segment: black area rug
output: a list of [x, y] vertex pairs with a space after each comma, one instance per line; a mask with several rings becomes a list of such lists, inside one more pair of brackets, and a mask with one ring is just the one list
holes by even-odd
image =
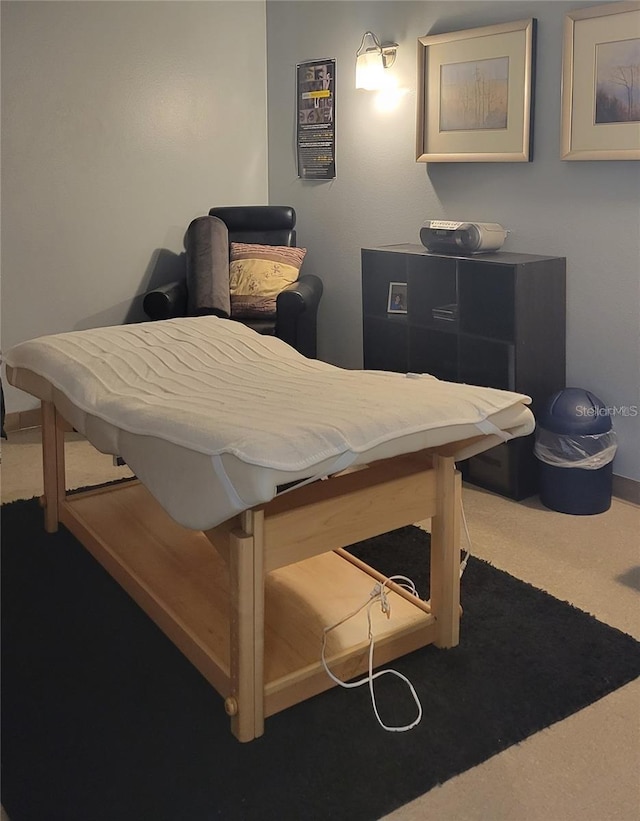
[[[264, 738], [242, 745], [232, 737], [220, 697], [65, 529], [46, 536], [36, 500], [2, 507], [3, 660], [2, 705], [2, 801], [12, 821], [174, 821], [318, 819], [370, 820], [378, 818], [497, 753], [590, 704], [640, 675], [640, 642], [485, 563], [472, 558], [461, 583], [464, 613], [460, 646], [448, 651], [426, 648], [391, 665], [411, 678], [425, 710], [421, 725], [407, 733], [385, 733], [374, 720], [366, 686], [350, 692], [337, 688], [268, 719]], [[426, 595], [425, 558], [429, 536], [411, 526], [359, 545], [354, 551], [385, 573], [403, 573], [414, 579], [422, 596]], [[410, 722], [415, 707], [403, 685], [380, 680], [379, 703], [382, 716], [389, 724]]]

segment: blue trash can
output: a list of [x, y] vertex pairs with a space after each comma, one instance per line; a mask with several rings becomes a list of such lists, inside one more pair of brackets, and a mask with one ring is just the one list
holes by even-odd
[[617, 447], [616, 436], [608, 409], [600, 399], [585, 389], [567, 388], [553, 395], [538, 414], [534, 450], [539, 463], [540, 499], [545, 506], [559, 512], [581, 515], [596, 514], [608, 510], [611, 504], [612, 486], [612, 463]]

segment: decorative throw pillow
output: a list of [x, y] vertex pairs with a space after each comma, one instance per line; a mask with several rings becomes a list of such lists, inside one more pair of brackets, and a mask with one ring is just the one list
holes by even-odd
[[230, 249], [230, 277], [231, 317], [236, 318], [268, 318], [275, 315], [277, 295], [288, 285], [296, 281], [306, 252], [305, 248], [288, 247], [232, 242]]

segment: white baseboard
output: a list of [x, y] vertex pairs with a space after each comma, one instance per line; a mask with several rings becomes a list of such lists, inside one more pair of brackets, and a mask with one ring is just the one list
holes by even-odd
[[613, 496], [640, 506], [640, 482], [630, 478], [614, 475], [613, 477], [612, 492]]

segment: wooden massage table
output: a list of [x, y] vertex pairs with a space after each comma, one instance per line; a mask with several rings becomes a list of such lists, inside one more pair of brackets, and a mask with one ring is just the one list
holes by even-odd
[[[241, 324], [208, 316], [56, 334], [21, 343], [6, 355], [8, 382], [39, 398], [42, 404], [45, 528], [52, 533], [61, 521], [138, 603], [222, 695], [235, 737], [246, 742], [264, 733], [264, 718], [333, 686], [320, 660], [323, 631], [365, 601], [380, 574], [343, 549], [360, 540], [432, 518], [431, 599], [426, 603], [389, 582], [394, 594], [392, 618], [373, 612], [377, 666], [430, 643], [442, 648], [457, 645], [459, 633], [459, 521], [461, 482], [454, 463], [511, 437], [531, 433], [534, 424], [527, 397], [509, 392], [442, 382], [430, 376], [346, 370], [305, 358], [276, 338], [259, 336]], [[123, 457], [137, 479], [72, 495], [65, 492], [64, 435], [73, 428], [101, 451]], [[333, 672], [345, 680], [368, 670], [366, 622], [353, 618], [330, 633], [325, 656]]]

